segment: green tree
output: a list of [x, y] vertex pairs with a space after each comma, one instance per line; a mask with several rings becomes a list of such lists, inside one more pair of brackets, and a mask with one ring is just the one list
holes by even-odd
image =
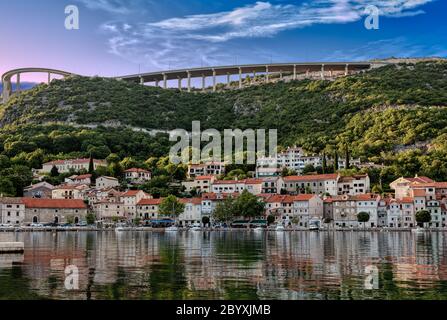
[[89, 162], [88, 173], [91, 174], [94, 172], [94, 160], [92, 154], [90, 154]]
[[203, 218], [202, 216], [202, 224], [206, 227], [210, 222], [210, 218], [208, 216], [204, 216]]
[[14, 196], [16, 195], [16, 191], [14, 187], [14, 185], [12, 181], [5, 177], [0, 177], [0, 194], [4, 196]]
[[303, 169], [302, 173], [305, 175], [306, 174], [312, 173], [316, 172], [316, 168], [311, 164], [307, 164]]
[[338, 165], [339, 160], [338, 153], [339, 152], [335, 151], [334, 158], [334, 165], [333, 163], [334, 168], [334, 172], [337, 172], [339, 168]]
[[346, 142], [345, 147], [345, 168], [346, 170], [350, 169], [350, 154], [348, 145]]
[[54, 164], [50, 172], [51, 177], [55, 177], [59, 176], [59, 172], [58, 169]]
[[230, 196], [223, 200], [224, 201], [219, 201], [216, 206], [215, 210], [213, 212], [213, 216], [214, 220], [227, 223], [228, 222], [234, 217], [235, 213], [235, 199]]
[[322, 166], [322, 172], [323, 174], [327, 173], [327, 164], [326, 153], [323, 153]]
[[275, 216], [271, 215], [268, 215], [267, 220], [268, 225], [270, 225], [274, 223], [275, 221]]
[[418, 225], [418, 226], [423, 227], [424, 225], [424, 223], [430, 223], [431, 221], [431, 215], [429, 211], [425, 210], [421, 210], [416, 213], [416, 221]]
[[123, 168], [119, 162], [114, 163], [110, 164], [109, 169], [109, 170], [113, 177], [120, 179], [123, 177], [124, 173], [124, 172]]
[[239, 216], [243, 216], [245, 218], [252, 218], [264, 215], [265, 203], [259, 200], [260, 199], [246, 190], [244, 190], [240, 195], [240, 196], [236, 198], [235, 203], [235, 214]]
[[93, 213], [89, 212], [86, 216], [86, 221], [88, 225], [92, 225], [94, 224], [96, 220], [96, 217]]
[[369, 221], [370, 217], [369, 213], [365, 212], [359, 212], [357, 216], [357, 219], [359, 223], [363, 223], [363, 227], [365, 228], [365, 223]]
[[169, 216], [173, 218], [177, 217], [184, 211], [185, 205], [178, 200], [174, 195], [169, 195], [169, 196], [163, 199], [159, 207], [159, 214], [163, 216]]
[[107, 156], [106, 160], [108, 164], [110, 164], [120, 162], [120, 158], [119, 157], [116, 153], [111, 153]]

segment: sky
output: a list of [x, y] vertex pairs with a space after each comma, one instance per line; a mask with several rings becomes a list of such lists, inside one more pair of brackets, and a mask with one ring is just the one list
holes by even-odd
[[[247, 0], [15, 0], [0, 0], [0, 74], [11, 69], [23, 67], [46, 67], [64, 70], [83, 75], [117, 76], [151, 71], [206, 66], [257, 63], [329, 61], [357, 61], [375, 58], [436, 56], [447, 57], [447, 24], [444, 16], [447, 11], [447, 0], [274, 0], [251, 1]], [[74, 4], [79, 10], [79, 30], [66, 30], [65, 25], [65, 7]], [[368, 14], [364, 9], [372, 4], [379, 9], [379, 29], [366, 29], [365, 24]], [[43, 81], [45, 75], [22, 75], [22, 81]]]

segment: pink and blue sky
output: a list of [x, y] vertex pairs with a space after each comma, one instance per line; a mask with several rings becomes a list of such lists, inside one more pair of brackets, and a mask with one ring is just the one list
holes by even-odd
[[[447, 0], [267, 0], [259, 1], [237, 0], [41, 0], [0, 0], [0, 74], [11, 69], [30, 66], [39, 66], [65, 70], [84, 75], [116, 76], [146, 71], [202, 66], [251, 63], [362, 60], [394, 56], [398, 57], [447, 56], [447, 26], [444, 15], [447, 11]], [[379, 30], [367, 30], [364, 26], [366, 5], [376, 5], [381, 11]], [[69, 30], [64, 27], [66, 5], [77, 5], [80, 12], [80, 30]], [[28, 75], [24, 80], [41, 81], [45, 76]]]

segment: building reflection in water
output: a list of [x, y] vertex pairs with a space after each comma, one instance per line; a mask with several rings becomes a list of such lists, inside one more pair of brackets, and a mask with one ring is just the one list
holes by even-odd
[[[229, 232], [181, 232], [177, 233], [147, 232], [126, 232], [30, 233], [0, 234], [0, 241], [25, 241], [25, 255], [3, 255], [0, 259], [0, 286], [7, 285], [12, 291], [17, 284], [23, 296], [57, 299], [302, 299], [378, 299], [447, 298], [447, 282], [446, 238], [443, 233], [373, 232], [279, 232], [260, 233], [245, 231]], [[67, 291], [64, 286], [65, 268], [70, 265], [76, 265], [79, 271], [79, 291]], [[366, 290], [364, 284], [366, 275], [365, 268], [370, 265], [378, 266], [379, 290]]]

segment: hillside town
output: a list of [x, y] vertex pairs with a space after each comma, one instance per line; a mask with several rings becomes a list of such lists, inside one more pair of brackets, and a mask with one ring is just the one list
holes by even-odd
[[[321, 174], [300, 174], [307, 160], [319, 164], [321, 160], [317, 155], [310, 159], [295, 148], [278, 155], [278, 169], [267, 174], [262, 166], [257, 167], [256, 176], [251, 178], [228, 180], [220, 179], [225, 172], [225, 163], [212, 162], [188, 165], [187, 180], [181, 182], [182, 190], [192, 196], [177, 199], [182, 205], [182, 211], [173, 216], [160, 213], [160, 206], [165, 198], [158, 198], [140, 189], [140, 185], [153, 179], [151, 171], [141, 168], [130, 168], [123, 172], [125, 187], [116, 177], [104, 176], [93, 177], [91, 173], [74, 174], [67, 177], [62, 184], [56, 186], [42, 180], [25, 188], [23, 197], [0, 197], [0, 227], [45, 226], [85, 226], [89, 224], [112, 226], [118, 223], [158, 226], [160, 221], [183, 227], [198, 225], [216, 226], [221, 221], [213, 216], [219, 204], [230, 198], [236, 199], [245, 192], [255, 196], [264, 208], [260, 216], [247, 218], [242, 215], [233, 221], [224, 221], [232, 226], [250, 225], [248, 220], [257, 221], [255, 225], [273, 224], [289, 228], [306, 230], [312, 227], [338, 229], [379, 228], [405, 229], [418, 227], [417, 212], [426, 211], [431, 215], [422, 225], [431, 228], [445, 228], [447, 211], [447, 182], [437, 182], [427, 177], [402, 177], [389, 184], [394, 194], [372, 194], [369, 174], [343, 175], [339, 173]], [[36, 170], [36, 176], [41, 177], [55, 170], [62, 173], [86, 172], [92, 164], [94, 169], [106, 165], [106, 160], [88, 159], [55, 160], [42, 165], [42, 169]], [[293, 167], [299, 174], [282, 177], [279, 172], [285, 167]], [[368, 218], [362, 220], [358, 217], [366, 214]]]

